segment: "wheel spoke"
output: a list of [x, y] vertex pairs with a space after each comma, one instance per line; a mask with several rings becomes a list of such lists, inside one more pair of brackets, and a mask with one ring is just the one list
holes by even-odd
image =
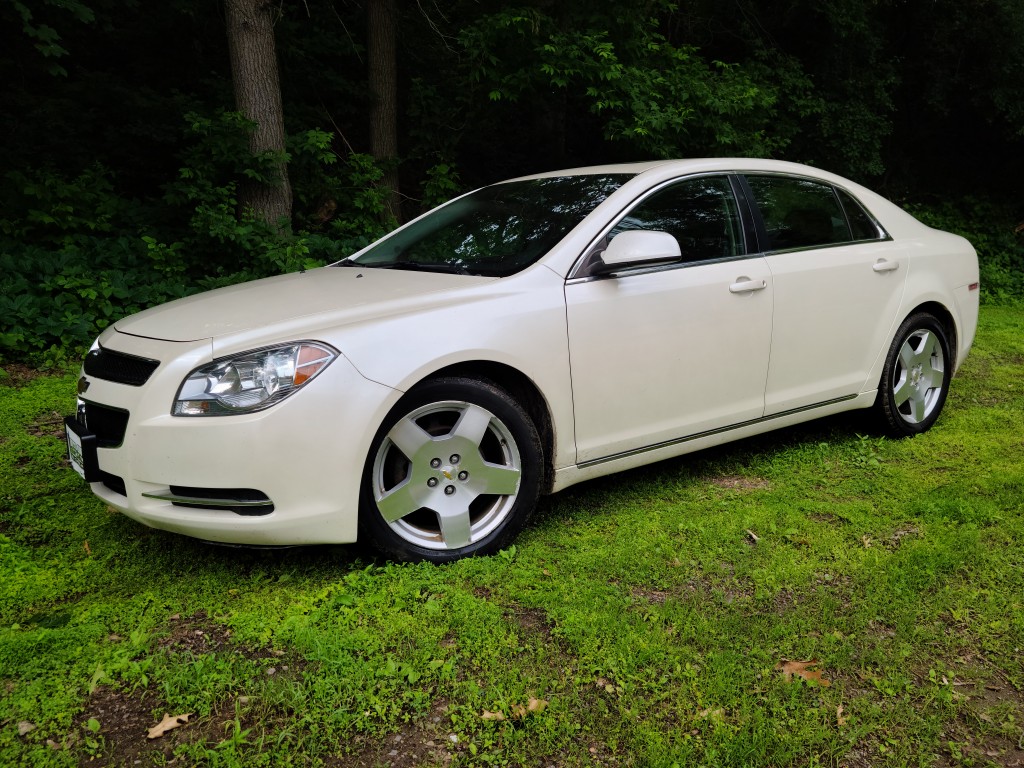
[[911, 400], [912, 418], [914, 422], [919, 423], [924, 420], [926, 413], [927, 398], [926, 393], [916, 389]]
[[490, 413], [484, 409], [474, 404], [467, 404], [458, 421], [452, 429], [451, 436], [457, 436], [470, 442], [475, 446], [479, 446], [483, 439], [492, 418]]
[[481, 482], [475, 483], [473, 488], [480, 494], [511, 496], [517, 492], [521, 474], [519, 469], [493, 464], [485, 462], [474, 476]]
[[409, 480], [406, 480], [377, 499], [377, 506], [384, 519], [389, 523], [393, 523], [425, 506], [427, 494]]
[[939, 349], [937, 338], [935, 334], [928, 332], [922, 332], [921, 341], [918, 352], [919, 362], [927, 364], [935, 353], [936, 354]]
[[912, 396], [914, 389], [907, 374], [907, 369], [904, 367], [900, 380], [895, 384], [893, 392], [893, 398], [896, 406], [900, 406], [908, 400]]
[[416, 454], [426, 445], [432, 441], [431, 436], [420, 427], [411, 418], [404, 418], [399, 420], [389, 432], [388, 437], [395, 446], [411, 461], [415, 458]]
[[910, 338], [905, 341], [900, 350], [899, 356], [902, 367], [905, 372], [911, 370], [917, 358], [917, 354], [912, 344], [913, 338]]
[[443, 509], [437, 511], [442, 537], [447, 548], [457, 548], [466, 546], [471, 543], [471, 520], [468, 507], [456, 505], [444, 505]]

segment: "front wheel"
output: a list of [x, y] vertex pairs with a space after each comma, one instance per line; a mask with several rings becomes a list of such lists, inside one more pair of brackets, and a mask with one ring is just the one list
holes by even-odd
[[948, 392], [952, 371], [952, 360], [946, 330], [935, 317], [926, 313], [919, 313], [905, 320], [896, 335], [888, 354], [880, 383], [877, 407], [884, 427], [889, 434], [900, 437], [922, 433], [932, 426], [940, 414]]
[[364, 469], [360, 509], [361, 527], [382, 551], [398, 560], [445, 562], [471, 555], [491, 554], [506, 546], [525, 524], [538, 501], [544, 459], [536, 425], [520, 405], [503, 390], [488, 382], [463, 377], [432, 380], [410, 391], [391, 412], [376, 436]]

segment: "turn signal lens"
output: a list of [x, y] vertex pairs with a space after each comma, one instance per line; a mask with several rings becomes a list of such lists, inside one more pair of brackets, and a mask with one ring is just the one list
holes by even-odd
[[271, 406], [289, 396], [315, 377], [337, 357], [337, 351], [324, 344], [312, 342], [298, 342], [293, 344], [253, 351], [223, 359], [197, 369], [188, 376], [180, 388], [172, 413], [179, 416], [215, 416], [255, 412]]

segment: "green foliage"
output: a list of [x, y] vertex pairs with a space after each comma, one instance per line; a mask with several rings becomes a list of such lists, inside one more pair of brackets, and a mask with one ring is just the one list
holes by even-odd
[[422, 207], [426, 210], [437, 206], [455, 197], [461, 192], [458, 173], [456, 169], [448, 163], [440, 162], [428, 168], [425, 179], [422, 185], [423, 192], [422, 197]]
[[75, 178], [67, 179], [52, 169], [47, 168], [10, 171], [5, 174], [4, 192], [0, 197], [5, 215], [0, 218], [0, 234], [21, 242], [59, 244], [73, 242], [76, 235], [107, 234], [113, 231], [115, 226], [122, 225], [127, 214], [125, 203], [115, 195], [110, 170], [97, 163], [85, 169]]
[[[236, 191], [243, 178], [266, 182], [274, 171], [275, 157], [254, 157], [248, 152], [247, 132], [251, 126], [237, 113], [219, 111], [211, 118], [189, 113], [186, 123], [187, 142], [181, 153], [178, 177], [166, 185], [162, 207], [151, 209], [119, 194], [114, 173], [96, 164], [70, 179], [50, 169], [8, 172], [0, 230], [0, 358], [53, 367], [77, 359], [100, 331], [121, 317], [176, 298], [249, 279], [321, 266], [349, 255], [385, 233], [394, 224], [384, 218], [386, 193], [380, 184], [383, 172], [369, 155], [353, 155], [341, 163], [331, 149], [331, 134], [314, 129], [291, 137], [290, 158], [309, 188], [318, 187], [333, 193], [332, 206], [343, 214], [318, 221], [299, 218], [310, 229], [282, 234], [238, 208]], [[433, 188], [439, 195], [454, 188], [453, 171], [437, 171]]]
[[45, 68], [50, 75], [67, 76], [67, 70], [56, 61], [67, 55], [68, 51], [62, 44], [62, 37], [56, 28], [38, 18], [37, 15], [46, 16], [55, 9], [62, 24], [70, 18], [79, 23], [92, 23], [95, 19], [94, 11], [79, 0], [43, 0], [32, 6], [19, 0], [4, 0], [2, 18], [13, 12], [20, 22], [22, 33], [38, 54], [46, 61]]
[[694, 147], [726, 154], [769, 154], [776, 144], [766, 135], [763, 117], [776, 98], [772, 89], [756, 83], [739, 67], [718, 61], [707, 63], [696, 47], [672, 45], [658, 30], [661, 21], [655, 16], [637, 16], [632, 9], [609, 18], [586, 7], [568, 6], [551, 15], [535, 7], [508, 9], [480, 17], [462, 29], [458, 39], [468, 58], [468, 79], [484, 88], [490, 101], [525, 101], [549, 90], [564, 91], [569, 98], [588, 104], [589, 111], [600, 120], [607, 140], [627, 142], [644, 156], [669, 157], [691, 154]]

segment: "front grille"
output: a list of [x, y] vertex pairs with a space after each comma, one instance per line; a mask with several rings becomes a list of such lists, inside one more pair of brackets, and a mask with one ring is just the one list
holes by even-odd
[[[215, 488], [189, 487], [172, 485], [168, 488], [172, 494], [188, 501], [173, 501], [174, 505], [234, 512], [239, 515], [254, 516], [266, 515], [274, 511], [274, 505], [266, 494], [256, 489], [238, 488]], [[225, 502], [245, 502], [236, 506]], [[209, 500], [210, 504], [202, 504], [203, 500]], [[254, 504], [254, 502], [266, 502], [263, 504]]]
[[85, 401], [84, 408], [85, 424], [88, 430], [97, 436], [97, 447], [117, 447], [122, 444], [126, 432], [129, 415], [127, 411], [107, 407]]
[[144, 384], [159, 365], [159, 361], [133, 356], [100, 347], [91, 351], [86, 355], [84, 363], [84, 370], [87, 375], [101, 379], [132, 386], [140, 386]]

